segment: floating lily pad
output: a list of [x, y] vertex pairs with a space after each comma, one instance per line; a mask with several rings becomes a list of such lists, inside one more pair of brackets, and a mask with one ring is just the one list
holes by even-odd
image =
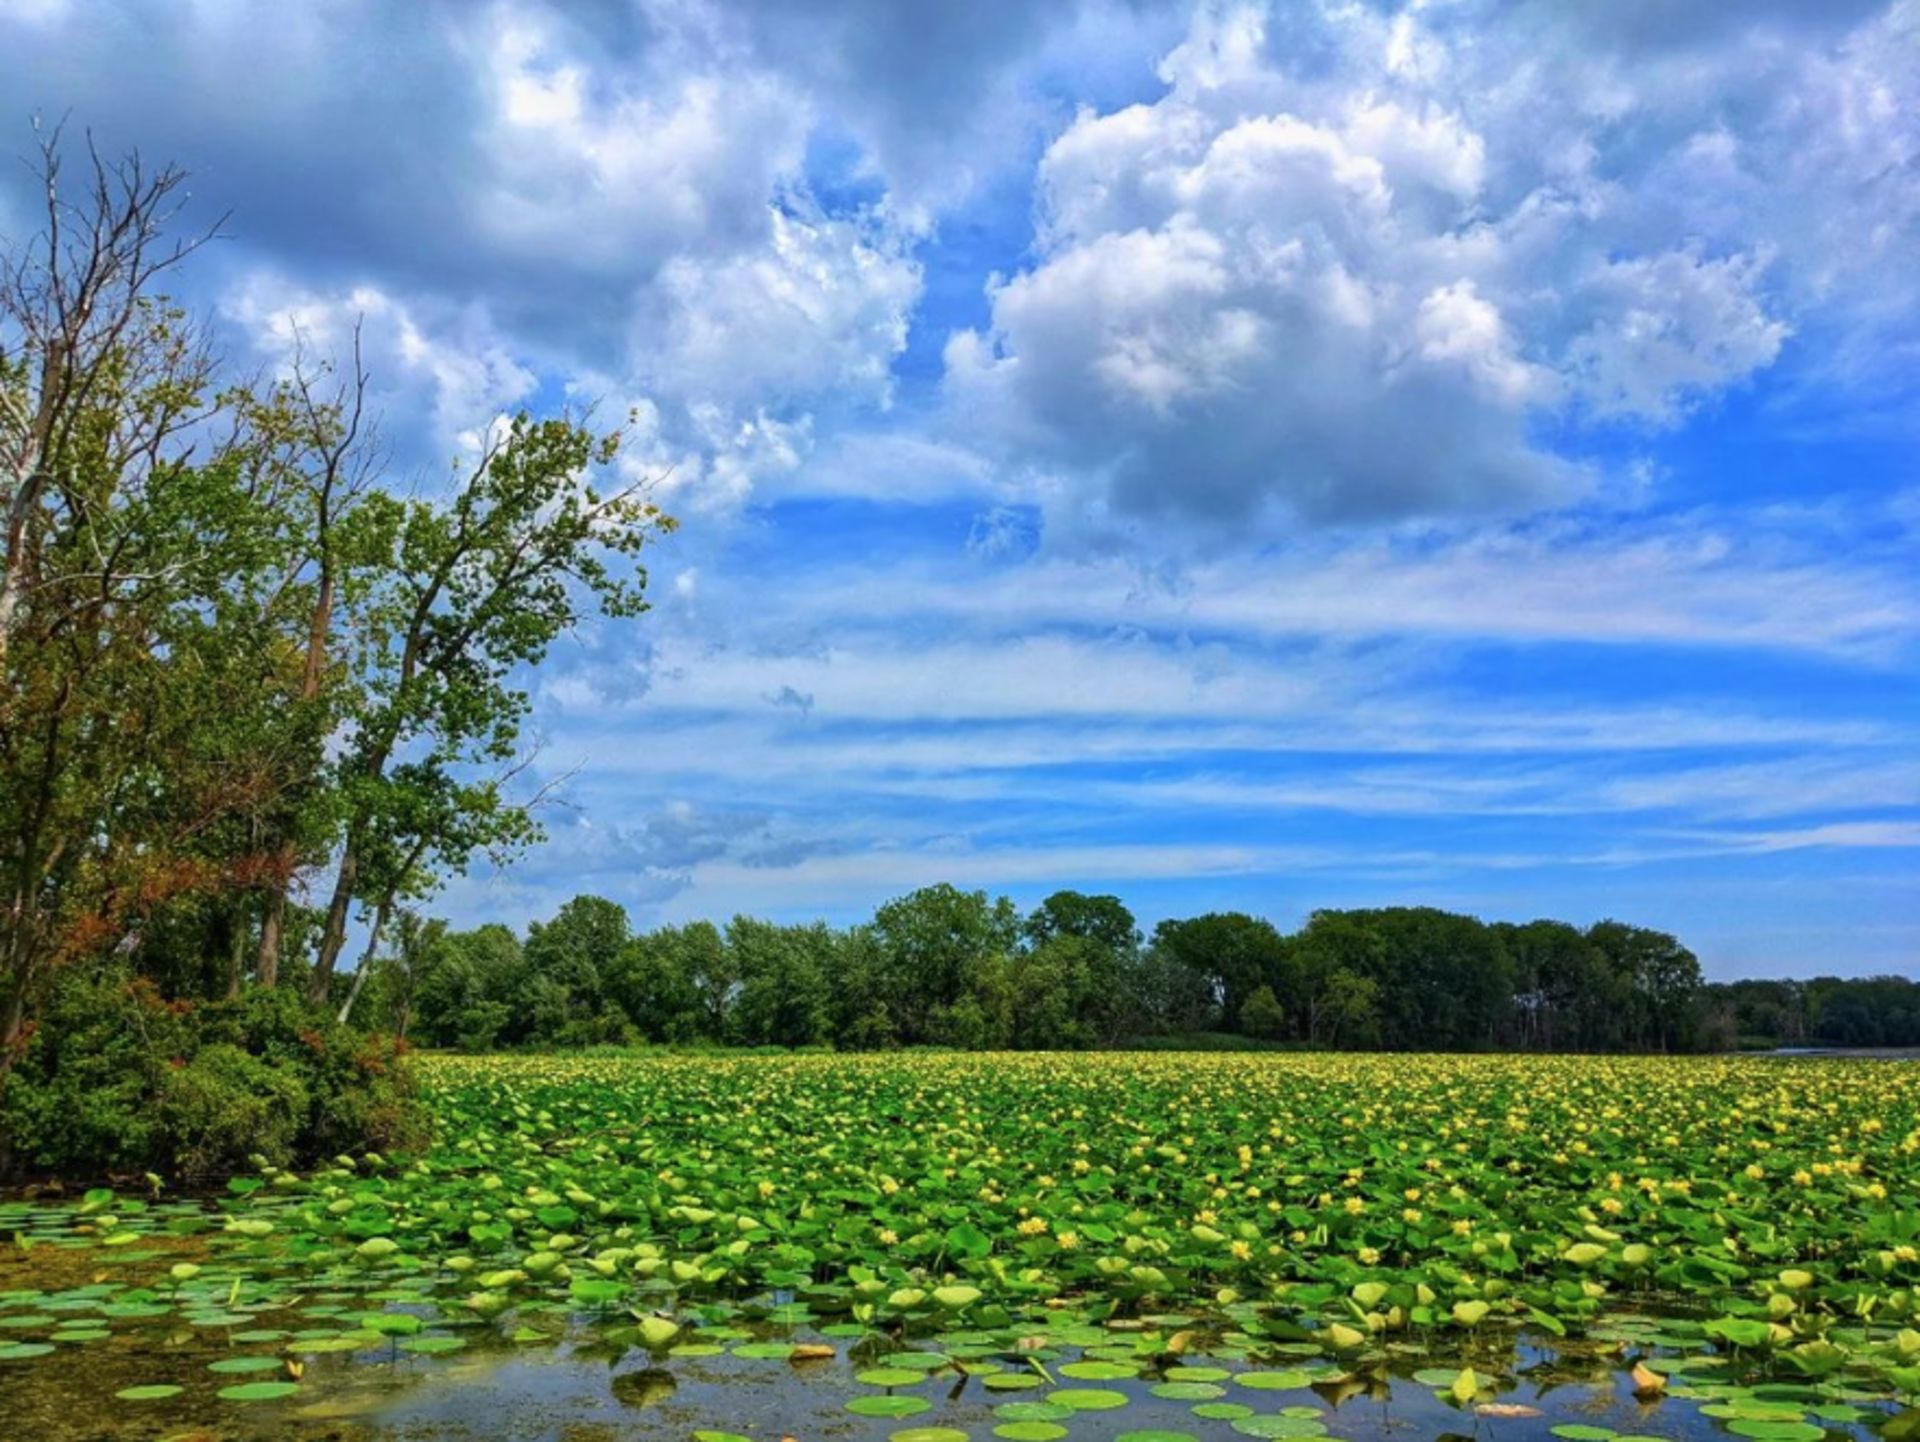
[[270, 1356], [248, 1355], [220, 1359], [208, 1364], [207, 1370], [220, 1374], [242, 1374], [281, 1370], [284, 1364], [280, 1358]]
[[277, 1400], [296, 1394], [299, 1385], [290, 1381], [261, 1381], [235, 1385], [221, 1388], [217, 1395], [223, 1400], [249, 1403]]
[[154, 1401], [167, 1399], [181, 1394], [184, 1390], [182, 1386], [175, 1384], [140, 1384], [120, 1389], [114, 1394], [118, 1399], [128, 1401]]
[[1132, 1379], [1139, 1375], [1139, 1367], [1110, 1361], [1083, 1361], [1065, 1364], [1056, 1369], [1060, 1375], [1076, 1380], [1105, 1381]]
[[1048, 1393], [1048, 1401], [1076, 1412], [1110, 1410], [1126, 1406], [1128, 1399], [1124, 1393], [1107, 1389], [1063, 1389]]
[[930, 1403], [917, 1396], [895, 1394], [857, 1396], [844, 1403], [846, 1411], [858, 1416], [900, 1419], [930, 1410]]
[[1323, 1424], [1313, 1420], [1280, 1414], [1260, 1414], [1236, 1419], [1231, 1425], [1235, 1431], [1248, 1436], [1269, 1439], [1315, 1438], [1325, 1436], [1327, 1430]]
[[1179, 1381], [1158, 1384], [1150, 1389], [1153, 1396], [1167, 1400], [1188, 1401], [1205, 1401], [1219, 1398], [1226, 1395], [1226, 1389], [1218, 1384], [1210, 1382]]
[[467, 1345], [465, 1339], [455, 1336], [430, 1335], [409, 1338], [398, 1343], [398, 1349], [409, 1353], [431, 1355], [441, 1355], [461, 1350]]
[[1074, 1409], [1049, 1402], [1022, 1400], [998, 1405], [994, 1409], [994, 1415], [1007, 1422], [1028, 1421], [1060, 1422], [1074, 1416]]

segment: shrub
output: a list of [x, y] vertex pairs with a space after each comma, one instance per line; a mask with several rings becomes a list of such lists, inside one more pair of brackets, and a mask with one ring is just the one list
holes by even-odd
[[298, 1165], [345, 1151], [411, 1149], [425, 1140], [424, 1118], [401, 1047], [390, 1039], [355, 1032], [308, 1008], [295, 989], [255, 990], [234, 1001], [194, 1003], [167, 999], [121, 964], [69, 970], [55, 984], [35, 1033], [0, 1094], [0, 1175], [51, 1174], [75, 1179], [147, 1172], [189, 1180], [230, 1173], [259, 1156], [276, 1165]]
[[292, 1068], [271, 1064], [226, 1043], [214, 1043], [163, 1077], [158, 1106], [161, 1130], [175, 1148], [174, 1167], [185, 1176], [200, 1177], [230, 1168], [235, 1159], [257, 1155], [280, 1167], [290, 1162], [311, 1102], [306, 1089]]

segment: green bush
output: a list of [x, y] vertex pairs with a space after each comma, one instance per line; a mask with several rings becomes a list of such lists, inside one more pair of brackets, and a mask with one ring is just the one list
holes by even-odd
[[345, 1151], [405, 1151], [425, 1140], [424, 1115], [399, 1046], [391, 1040], [352, 1031], [309, 1009], [294, 988], [255, 990], [234, 1001], [196, 1003], [168, 1000], [122, 965], [75, 968], [58, 978], [27, 1048], [0, 1093], [0, 1177], [39, 1174], [78, 1180], [148, 1172], [191, 1181], [244, 1169], [256, 1155], [276, 1165], [298, 1165]]
[[311, 1099], [294, 1069], [263, 1061], [226, 1042], [206, 1046], [183, 1066], [169, 1070], [162, 1082], [159, 1103], [160, 1128], [176, 1147], [175, 1166], [187, 1176], [204, 1176], [229, 1166], [234, 1159], [257, 1155], [281, 1167], [291, 1161]]

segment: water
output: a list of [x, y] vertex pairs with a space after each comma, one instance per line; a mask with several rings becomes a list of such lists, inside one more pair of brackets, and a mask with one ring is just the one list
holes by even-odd
[[[162, 1315], [112, 1315], [115, 1274], [153, 1269], [194, 1250], [192, 1238], [139, 1262], [109, 1261], [98, 1252], [41, 1247], [0, 1260], [0, 1344], [52, 1345], [52, 1352], [0, 1362], [0, 1409], [8, 1437], [46, 1441], [165, 1438], [195, 1441], [459, 1442], [463, 1439], [564, 1442], [689, 1438], [703, 1428], [763, 1439], [988, 1439], [1010, 1421], [1003, 1407], [1090, 1392], [1114, 1394], [1121, 1405], [1062, 1418], [1069, 1442], [1106, 1442], [1133, 1434], [1233, 1442], [1246, 1419], [1195, 1416], [1195, 1405], [1244, 1406], [1280, 1435], [1350, 1439], [1536, 1439], [1569, 1422], [1637, 1438], [1732, 1442], [1727, 1422], [1700, 1411], [1735, 1384], [1735, 1365], [1655, 1343], [1662, 1321], [1630, 1318], [1586, 1341], [1492, 1331], [1445, 1359], [1394, 1341], [1351, 1364], [1332, 1364], [1306, 1347], [1250, 1343], [1243, 1335], [1186, 1328], [1189, 1350], [1172, 1356], [1173, 1320], [1156, 1331], [1066, 1328], [1079, 1341], [1026, 1351], [1008, 1334], [956, 1333], [914, 1340], [830, 1335], [813, 1326], [722, 1325], [717, 1346], [774, 1341], [833, 1348], [819, 1361], [733, 1355], [664, 1356], [608, 1342], [609, 1321], [557, 1312], [528, 1317], [527, 1341], [508, 1341], [520, 1324], [460, 1321], [444, 1334], [462, 1345], [447, 1355], [412, 1353], [408, 1336], [306, 1354], [296, 1333], [332, 1333], [375, 1301], [346, 1291], [295, 1293], [224, 1322], [192, 1321], [170, 1306]], [[1848, 1388], [1831, 1384], [1746, 1401], [1808, 1417], [1836, 1442], [1920, 1439], [1920, 1412], [1863, 1400], [1851, 1421]], [[937, 1351], [955, 1359], [911, 1386], [863, 1386], [855, 1374], [902, 1350]], [[1084, 1380], [1066, 1374], [1091, 1359], [1133, 1356], [1142, 1335], [1159, 1338], [1141, 1376]], [[293, 1396], [259, 1403], [222, 1399], [221, 1388], [288, 1378], [287, 1359], [301, 1372]], [[1628, 1357], [1642, 1355], [1673, 1374], [1676, 1395], [1636, 1397]], [[1214, 1367], [1229, 1373], [1181, 1398], [1154, 1395], [1170, 1368]], [[1481, 1408], [1450, 1404], [1436, 1393], [1462, 1365], [1486, 1378]], [[850, 1414], [850, 1398], [917, 1397], [926, 1408], [894, 1418]], [[1236, 1379], [1253, 1370], [1316, 1371], [1276, 1390], [1247, 1386]], [[177, 1384], [179, 1394], [150, 1402], [116, 1399], [123, 1387]], [[211, 1364], [263, 1358], [260, 1372], [209, 1371]], [[386, 1302], [391, 1313], [430, 1311], [401, 1300]], [[714, 1332], [691, 1332], [697, 1350]], [[1808, 1408], [1839, 1409], [1832, 1422]]]

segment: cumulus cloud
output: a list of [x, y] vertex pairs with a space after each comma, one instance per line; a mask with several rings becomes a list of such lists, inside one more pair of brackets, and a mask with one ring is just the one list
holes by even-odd
[[418, 440], [433, 447], [552, 386], [640, 418], [635, 463], [671, 473], [686, 506], [737, 506], [762, 476], [792, 471], [812, 447], [815, 419], [883, 411], [921, 282], [906, 230], [876, 197], [823, 203], [812, 191], [808, 149], [822, 123], [808, 80], [753, 44], [730, 8], [646, 0], [620, 12], [511, 0], [483, 7], [430, 3], [398, 11], [355, 2], [261, 26], [240, 7], [103, 0], [99, 5], [0, 17], [0, 71], [25, 105], [78, 113], [108, 151], [132, 144], [190, 167], [202, 189], [235, 208], [231, 239], [194, 277], [248, 349], [282, 355], [296, 326], [320, 352], [361, 318], [389, 414], [433, 417]]
[[[953, 334], [946, 348], [946, 390], [958, 417], [1069, 478], [1068, 498], [1122, 520], [1160, 515], [1240, 523], [1263, 516], [1330, 522], [1535, 506], [1569, 499], [1598, 478], [1565, 447], [1568, 429], [1667, 427], [1777, 364], [1806, 313], [1875, 302], [1875, 258], [1920, 241], [1914, 121], [1887, 108], [1911, 77], [1915, 6], [1880, 14], [1778, 5], [1739, 24], [1661, 26], [1646, 12], [1575, 44], [1576, 19], [1548, 44], [1536, 25], [1473, 4], [1380, 12], [1368, 7], [1206, 7], [1160, 67], [1161, 97], [1108, 111], [1084, 108], [1041, 159], [1036, 259], [991, 285], [989, 323]], [[1809, 226], [1865, 225], [1870, 256], [1837, 262], [1849, 250]], [[1778, 165], [1791, 178], [1792, 203], [1757, 182]], [[1818, 173], [1796, 158], [1810, 149], [1824, 158]], [[1906, 61], [1881, 52], [1904, 39]]]

